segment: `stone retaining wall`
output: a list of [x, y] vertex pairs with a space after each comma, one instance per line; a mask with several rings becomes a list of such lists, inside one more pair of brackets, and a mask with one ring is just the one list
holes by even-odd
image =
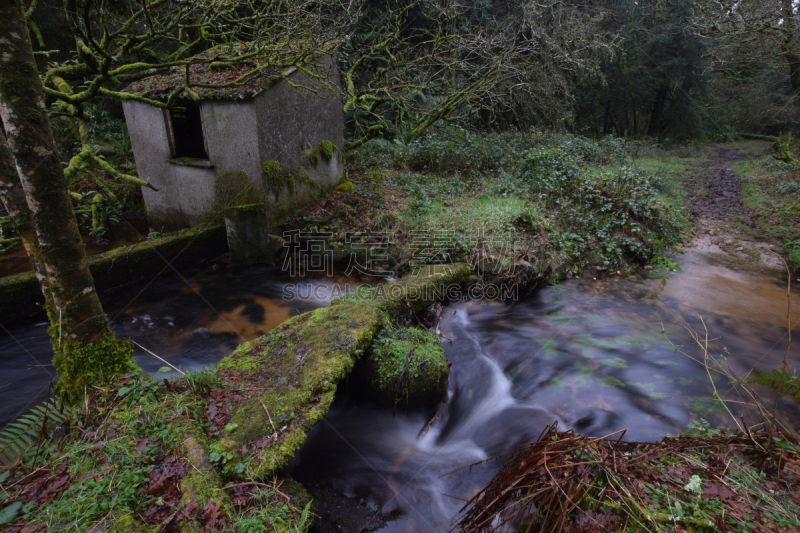
[[[228, 251], [224, 226], [215, 226], [208, 228], [196, 228], [129, 246], [121, 247], [88, 258], [89, 263], [96, 287], [100, 290], [151, 279], [160, 274], [173, 272], [169, 265], [177, 269], [183, 268], [220, 255]], [[32, 318], [42, 313], [43, 296], [33, 271], [0, 278], [0, 324], [6, 325], [19, 321]]]

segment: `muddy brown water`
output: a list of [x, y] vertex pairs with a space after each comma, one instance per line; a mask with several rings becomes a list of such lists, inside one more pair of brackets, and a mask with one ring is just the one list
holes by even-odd
[[[720, 403], [710, 398], [709, 378], [702, 365], [675, 351], [670, 342], [699, 357], [684, 326], [708, 335], [710, 352], [726, 355], [729, 366], [739, 375], [780, 366], [786, 347], [786, 275], [776, 271], [759, 270], [724, 255], [692, 251], [675, 259], [683, 264], [662, 289], [659, 280], [611, 275], [601, 279], [571, 280], [508, 303], [474, 301], [448, 304], [440, 324], [447, 356], [452, 363], [447, 407], [428, 432], [419, 437], [431, 411], [398, 409], [394, 417], [391, 408], [373, 406], [343, 384], [328, 415], [314, 429], [289, 470], [323, 500], [317, 531], [448, 531], [462, 504], [489, 480], [499, 466], [495, 461], [468, 469], [458, 470], [536, 438], [550, 422], [596, 437], [626, 428], [626, 440], [651, 440], [685, 430], [690, 421], [702, 418], [718, 428], [735, 424]], [[258, 268], [213, 271], [207, 268], [155, 281], [142, 292], [123, 290], [103, 297], [118, 335], [132, 339], [183, 369], [198, 369], [214, 364], [241, 342], [263, 334], [291, 316], [329, 303], [331, 297], [364, 280], [334, 279], [304, 280], [291, 291], [293, 301], [281, 299], [292, 280], [279, 279]], [[31, 324], [0, 333], [0, 419], [5, 423], [48, 392], [50, 352], [44, 324]], [[136, 360], [150, 374], [165, 365], [137, 349]], [[781, 403], [782, 415], [797, 428], [800, 411], [792, 402]], [[714, 376], [721, 397], [739, 399], [724, 378]], [[800, 297], [793, 290], [791, 324], [800, 325]], [[800, 361], [800, 331], [789, 357], [792, 372]]]

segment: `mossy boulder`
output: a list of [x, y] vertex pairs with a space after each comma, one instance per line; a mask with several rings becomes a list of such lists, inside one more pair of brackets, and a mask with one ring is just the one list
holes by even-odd
[[325, 415], [333, 399], [337, 383], [348, 375], [363, 351], [371, 345], [374, 336], [383, 325], [384, 319], [376, 308], [368, 305], [348, 303], [334, 307], [319, 309], [294, 317], [265, 336], [243, 344], [231, 355], [220, 362], [214, 373], [231, 388], [237, 390], [230, 403], [232, 414], [217, 446], [221, 450], [240, 455], [249, 475], [264, 478], [285, 465], [304, 441], [308, 430]]
[[449, 370], [441, 340], [433, 333], [416, 327], [383, 330], [374, 343], [371, 354], [358, 364], [358, 373], [366, 382], [374, 398], [381, 403], [392, 404], [399, 402], [404, 405], [415, 406], [431, 405], [440, 401], [446, 395], [448, 374]]
[[[231, 464], [243, 463], [246, 469], [241, 475], [257, 478], [267, 478], [284, 466], [304, 442], [308, 431], [327, 413], [339, 382], [348, 376], [363, 353], [368, 352], [379, 332], [391, 325], [393, 319], [422, 309], [436, 299], [445, 298], [447, 288], [460, 283], [470, 275], [470, 268], [463, 264], [425, 267], [415, 274], [386, 285], [386, 292], [381, 287], [335, 300], [330, 307], [315, 310], [292, 318], [262, 337], [240, 345], [233, 354], [221, 361], [214, 372], [223, 383], [224, 397], [219, 399], [219, 405], [229, 410], [231, 416], [220, 423], [217, 441], [212, 446], [218, 454], [232, 454]], [[420, 367], [426, 372], [444, 360], [431, 355], [435, 350], [430, 342], [419, 353], [426, 356], [424, 365], [413, 365], [417, 371]], [[447, 372], [445, 364], [443, 379], [441, 366], [424, 388], [439, 391]]]

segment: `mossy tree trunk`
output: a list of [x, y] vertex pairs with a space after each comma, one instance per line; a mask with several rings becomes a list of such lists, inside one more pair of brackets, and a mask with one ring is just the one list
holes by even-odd
[[[130, 344], [116, 339], [103, 312], [86, 259], [66, 180], [53, 138], [44, 101], [44, 91], [34, 59], [23, 8], [18, 0], [3, 0], [0, 4], [0, 113], [19, 182], [17, 187], [11, 175], [3, 175], [4, 201], [14, 205], [9, 211], [21, 227], [27, 250], [34, 255], [33, 263], [39, 276], [51, 325], [49, 331], [55, 352], [54, 363], [59, 375], [59, 387], [70, 396], [82, 395], [85, 385], [103, 381], [123, 372], [135, 370]], [[20, 186], [28, 211], [20, 204]]]
[[46, 272], [39, 258], [38, 242], [20, 180], [14, 162], [13, 156], [7, 142], [4, 131], [0, 123], [0, 200], [11, 218], [13, 228], [21, 239], [36, 274], [41, 283], [46, 283]]

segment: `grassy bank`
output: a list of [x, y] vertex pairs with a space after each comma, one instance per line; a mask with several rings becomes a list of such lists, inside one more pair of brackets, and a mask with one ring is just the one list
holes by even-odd
[[[183, 531], [305, 531], [310, 526], [313, 507], [304, 487], [280, 474], [305, 439], [308, 431], [328, 412], [339, 382], [348, 378], [358, 359], [373, 359], [376, 367], [389, 355], [370, 348], [376, 335], [405, 324], [412, 314], [431, 304], [446, 286], [466, 282], [470, 269], [462, 263], [443, 272], [428, 268], [418, 275], [394, 281], [387, 293], [367, 290], [294, 317], [266, 335], [243, 344], [210, 373], [193, 373], [170, 380], [139, 375], [125, 376], [109, 386], [87, 388], [83, 401], [68, 407], [54, 400], [40, 406], [0, 431], [0, 530], [9, 532], [70, 531], [166, 532]], [[384, 386], [393, 393], [387, 400], [391, 405], [396, 395], [416, 393], [411, 384], [426, 386], [423, 370], [438, 361], [436, 390], [426, 399], [435, 404], [444, 395], [448, 369], [441, 352], [431, 353], [430, 348], [414, 355], [405, 354], [407, 367], [388, 377]], [[431, 333], [429, 343], [440, 343]]]
[[[177, 531], [183, 528], [238, 532], [304, 530], [310, 522], [308, 500], [299, 486], [290, 480], [274, 480], [263, 483], [220, 483], [215, 467], [224, 462], [220, 457], [208, 456], [204, 445], [199, 452], [187, 449], [187, 441], [203, 437], [215, 421], [206, 415], [215, 409], [215, 393], [224, 385], [210, 374], [190, 374], [183, 378], [159, 381], [143, 376], [129, 376], [108, 387], [87, 392], [84, 405], [68, 408], [51, 403], [42, 408], [48, 410], [48, 418], [35, 417], [12, 424], [10, 431], [32, 431], [36, 444], [27, 448], [19, 461], [13, 454], [14, 448], [4, 448], [3, 461], [14, 465], [0, 470], [0, 528], [6, 532], [73, 531]], [[34, 419], [38, 427], [29, 427]]]
[[753, 232], [754, 236], [764, 240], [771, 240], [780, 245], [790, 267], [800, 271], [800, 168], [775, 159], [770, 142], [752, 141], [741, 145], [752, 158], [732, 163], [731, 168], [742, 179], [742, 195], [744, 203], [755, 215], [758, 226]]
[[474, 134], [457, 128], [440, 130], [409, 144], [374, 139], [350, 156], [349, 179], [353, 184], [353, 191], [332, 195], [300, 212], [290, 223], [296, 227], [330, 233], [330, 245], [346, 257], [353, 243], [347, 243], [348, 234], [359, 232], [381, 236], [382, 242], [370, 242], [388, 255], [379, 267], [401, 273], [427, 262], [467, 261], [488, 278], [521, 281], [544, 278], [552, 281], [575, 276], [591, 267], [592, 272], [615, 272], [654, 262], [663, 263], [670, 247], [680, 241], [687, 224], [681, 192], [664, 173], [646, 166], [632, 166], [641, 151], [653, 150], [649, 145], [612, 138], [593, 140], [577, 136], [524, 132]]

